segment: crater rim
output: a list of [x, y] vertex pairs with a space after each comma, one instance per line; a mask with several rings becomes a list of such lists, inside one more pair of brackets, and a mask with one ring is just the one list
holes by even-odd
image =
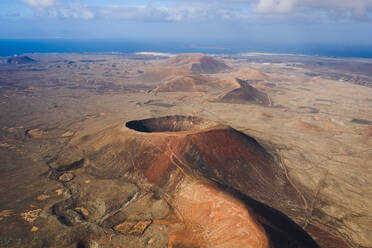
[[195, 116], [175, 115], [170, 115], [168, 116], [150, 118], [138, 120], [134, 120], [126, 122], [125, 125], [127, 128], [137, 132], [146, 133], [174, 133], [198, 131], [218, 126], [220, 123]]

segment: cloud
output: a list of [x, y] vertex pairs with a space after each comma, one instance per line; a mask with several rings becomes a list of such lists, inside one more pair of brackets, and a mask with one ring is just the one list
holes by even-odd
[[210, 19], [234, 19], [237, 13], [228, 8], [223, 8], [220, 6], [212, 6], [196, 1], [186, 4], [180, 1], [172, 5], [162, 5], [152, 6], [151, 4], [143, 5], [84, 5], [77, 2], [65, 2], [59, 1], [58, 3], [41, 9], [37, 7], [36, 12], [38, 16], [45, 16], [59, 18], [84, 19], [88, 20], [93, 18], [102, 19], [123, 20], [130, 21], [153, 22], [170, 22], [193, 21], [200, 21]]
[[49, 8], [46, 10], [44, 10], [43, 14], [47, 14], [50, 17], [55, 17], [73, 19], [81, 19], [88, 20], [94, 18], [96, 15], [96, 13], [87, 7], [83, 5], [77, 4], [72, 4], [68, 5], [59, 5]]
[[167, 9], [157, 8], [149, 6], [108, 6], [95, 11], [98, 18], [111, 19], [123, 20], [140, 21], [165, 21], [170, 19], [169, 14]]
[[318, 11], [330, 13], [349, 14], [353, 18], [359, 20], [368, 20], [368, 16], [372, 9], [372, 0], [259, 0], [255, 8], [255, 12], [261, 14], [298, 14], [304, 13], [309, 11], [316, 12]]
[[63, 18], [80, 19], [91, 19], [95, 17], [94, 11], [90, 10], [90, 7], [83, 5], [78, 3], [78, 1], [74, 1], [67, 3], [61, 0], [19, 0], [22, 2], [34, 8], [35, 12], [37, 16], [43, 16]]
[[150, 5], [136, 6], [112, 6], [106, 7], [96, 11], [97, 17], [102, 18], [116, 19], [123, 20], [130, 20], [150, 22], [169, 22], [190, 21], [192, 20], [197, 21], [214, 18], [219, 10], [218, 8], [214, 8], [208, 7], [204, 5], [198, 4], [193, 5], [159, 6], [154, 7]]
[[[312, 18], [315, 21], [319, 22], [326, 19], [335, 21], [348, 20], [352, 19], [363, 21], [369, 20], [372, 10], [372, 0], [203, 0], [155, 0], [141, 1], [129, 4], [124, 1], [117, 1], [117, 5], [111, 5], [104, 1], [99, 2], [95, 0], [93, 5], [87, 1], [81, 1], [88, 4], [81, 4], [79, 0], [19, 0], [33, 7], [38, 15], [47, 15], [51, 17], [81, 19], [85, 19], [100, 18], [118, 20], [126, 20], [150, 22], [171, 22], [216, 20], [244, 20], [266, 16], [279, 16], [286, 17], [293, 16], [299, 20], [304, 19], [308, 20]], [[318, 19], [322, 16], [322, 20]]]
[[291, 13], [294, 11], [296, 0], [260, 0], [257, 5], [255, 9], [257, 13], [268, 14], [282, 14]]
[[341, 13], [349, 13], [354, 19], [361, 20], [368, 20], [368, 15], [372, 10], [372, 0], [296, 0], [303, 6], [310, 7], [316, 9], [321, 9], [329, 12], [331, 11]]
[[33, 7], [39, 7], [43, 8], [52, 6], [56, 4], [56, 1], [54, 0], [21, 0], [21, 2], [23, 2]]

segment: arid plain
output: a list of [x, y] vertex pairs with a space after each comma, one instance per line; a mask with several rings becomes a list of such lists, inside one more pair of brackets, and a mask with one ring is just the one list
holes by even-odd
[[178, 55], [142, 53], [138, 54], [36, 54], [0, 59], [0, 247], [295, 247], [372, 248], [372, 59], [341, 59], [313, 56], [262, 54], [221, 55], [185, 54]]

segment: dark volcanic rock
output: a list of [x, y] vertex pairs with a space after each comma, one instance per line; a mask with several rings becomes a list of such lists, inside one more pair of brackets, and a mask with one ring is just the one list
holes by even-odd
[[11, 56], [13, 57], [8, 57], [7, 60], [7, 64], [22, 64], [33, 63], [37, 61], [27, 56]]
[[352, 119], [351, 122], [354, 123], [362, 124], [367, 125], [372, 125], [372, 121], [361, 119]]

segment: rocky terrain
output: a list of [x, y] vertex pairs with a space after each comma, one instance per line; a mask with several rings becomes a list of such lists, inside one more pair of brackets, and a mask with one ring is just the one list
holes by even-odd
[[25, 64], [32, 63], [36, 62], [36, 61], [28, 56], [14, 56], [6, 58], [0, 60], [0, 63], [15, 64]]
[[[0, 247], [240, 247], [332, 247], [359, 248], [372, 247], [372, 194], [372, 118], [372, 89], [353, 78], [369, 80], [372, 62], [368, 60], [256, 54], [209, 56], [198, 54], [185, 54], [177, 56], [142, 54], [27, 54], [35, 63], [3, 63], [0, 68]], [[330, 73], [341, 76], [329, 78]]]

